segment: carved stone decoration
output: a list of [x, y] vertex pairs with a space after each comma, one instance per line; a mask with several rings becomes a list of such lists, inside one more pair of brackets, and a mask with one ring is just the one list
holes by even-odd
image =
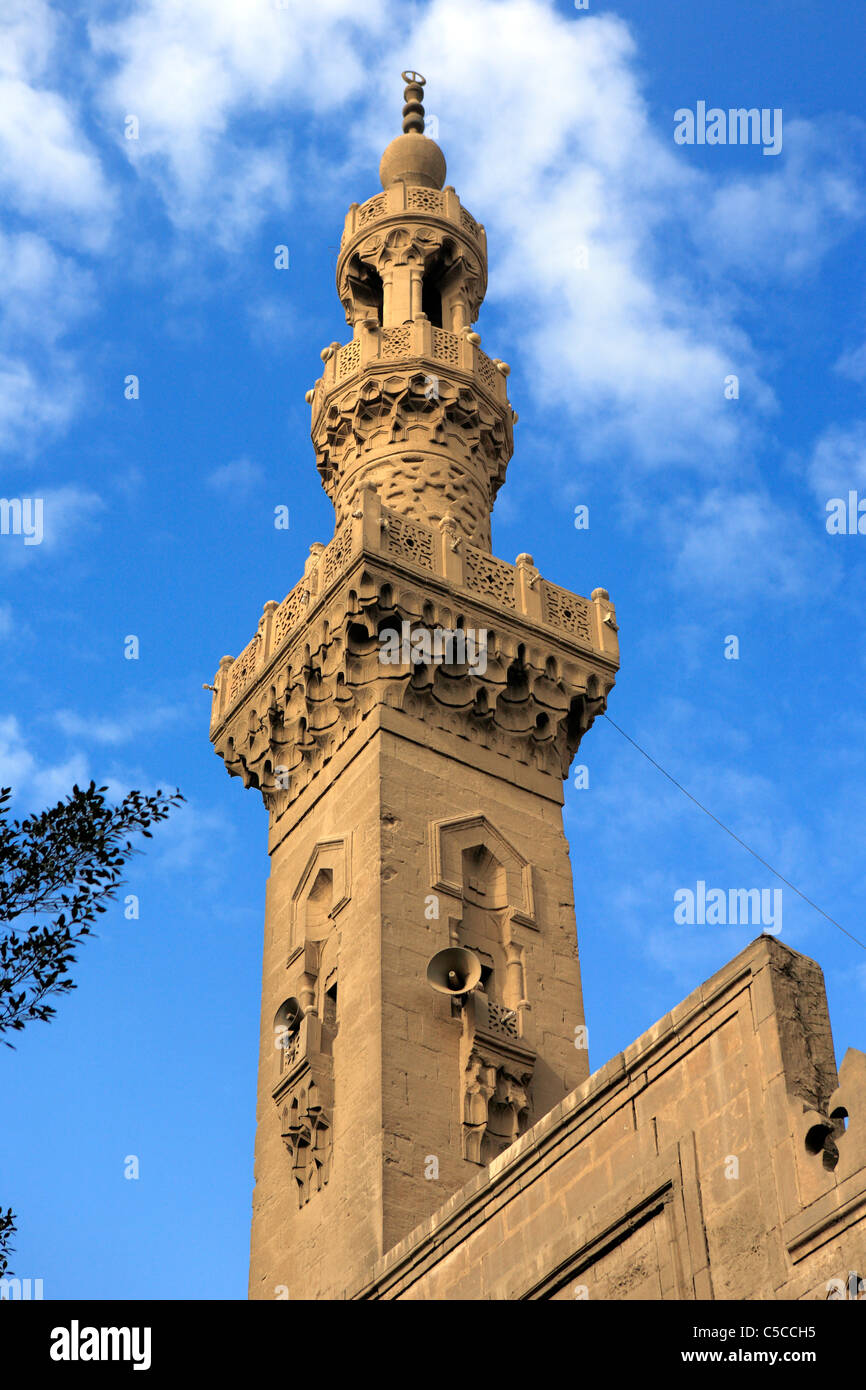
[[825, 1111], [804, 1110], [805, 1147], [816, 1163], [820, 1159], [823, 1169], [837, 1181], [843, 1181], [848, 1174], [866, 1168], [866, 1127], [859, 1098], [866, 1093], [866, 1054], [855, 1048], [848, 1048], [839, 1070], [839, 1086], [827, 1102]]
[[486, 1164], [507, 1148], [528, 1128], [531, 1108], [528, 1090], [533, 1068], [533, 1060], [499, 1056], [487, 1046], [474, 1044], [464, 1071], [462, 1140], [464, 1157], [473, 1163]]
[[315, 1082], [308, 1075], [298, 1081], [291, 1096], [281, 1108], [282, 1138], [291, 1156], [292, 1175], [298, 1185], [298, 1207], [306, 1204], [313, 1193], [321, 1190], [329, 1180], [332, 1143], [330, 1125]]
[[291, 898], [289, 930], [289, 955], [299, 949], [305, 941], [319, 938], [323, 933], [314, 929], [310, 920], [311, 899], [315, 896], [317, 884], [325, 873], [330, 877], [331, 886], [327, 915], [331, 925], [351, 897], [351, 855], [352, 837], [350, 832], [347, 836], [319, 841], [310, 855]]
[[281, 1047], [280, 1074], [272, 1093], [280, 1116], [281, 1136], [291, 1158], [291, 1173], [297, 1185], [299, 1207], [305, 1205], [313, 1194], [323, 1188], [329, 1180], [332, 1147], [333, 1075], [329, 1030], [323, 1028], [319, 1019], [312, 1012], [303, 1018], [298, 1031], [289, 1037], [289, 1048]]
[[435, 255], [452, 282], [458, 282], [465, 301], [467, 322], [475, 322], [487, 288], [486, 237], [481, 227], [456, 198], [446, 203], [442, 194], [420, 188], [408, 188], [405, 206], [395, 204], [388, 193], [377, 195], [350, 213], [342, 237], [336, 275], [337, 291], [345, 309], [347, 322], [354, 323], [365, 306], [364, 295], [358, 296], [359, 281], [363, 282], [365, 267], [382, 276], [395, 266], [413, 263], [427, 266]]
[[472, 816], [455, 817], [433, 823], [430, 828], [431, 882], [433, 891], [446, 893], [455, 899], [463, 895], [463, 855], [467, 849], [480, 845], [485, 846], [504, 868], [504, 905], [509, 920], [534, 928], [536, 924], [531, 866], [525, 858], [482, 813]]
[[[581, 739], [605, 705], [612, 678], [604, 686], [590, 662], [570, 661], [555, 678], [550, 671], [549, 646], [540, 639], [523, 642], [507, 631], [489, 633], [485, 667], [382, 663], [378, 633], [410, 621], [414, 628], [453, 628], [453, 611], [433, 592], [427, 600], [371, 583], [362, 576], [359, 590], [344, 591], [285, 655], [268, 678], [267, 708], [261, 709], [253, 692], [214, 734], [215, 748], [231, 773], [261, 791], [267, 807], [278, 817], [374, 708], [383, 704], [564, 779]], [[466, 625], [486, 629], [486, 620], [466, 610]]]
[[368, 373], [361, 384], [353, 383], [330, 397], [313, 424], [312, 437], [323, 486], [334, 504], [338, 528], [349, 516], [355, 494], [362, 485], [374, 485], [384, 505], [432, 526], [449, 516], [467, 540], [490, 551], [490, 514], [513, 450], [511, 411], [507, 403], [494, 403], [469, 383], [444, 376], [445, 368], [436, 364], [435, 391], [431, 390], [431, 372], [408, 366], [387, 375]]

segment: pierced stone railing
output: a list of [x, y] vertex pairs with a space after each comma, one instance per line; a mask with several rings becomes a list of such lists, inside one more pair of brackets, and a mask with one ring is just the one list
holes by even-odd
[[549, 629], [551, 633], [618, 664], [615, 611], [604, 588], [594, 590], [590, 600], [543, 580], [529, 555], [520, 555], [514, 566], [458, 538], [457, 531], [445, 522], [435, 529], [382, 505], [375, 490], [367, 486], [358, 493], [351, 518], [340, 527], [328, 545], [313, 544], [302, 578], [281, 603], [267, 602], [256, 634], [238, 658], [224, 657], [216, 677], [211, 726], [220, 722], [272, 658], [293, 638], [313, 609], [325, 598], [359, 556], [378, 556], [417, 574], [419, 583], [439, 578], [458, 594], [500, 610], [504, 617], [519, 617]]
[[439, 368], [445, 376], [455, 370], [471, 376], [498, 403], [507, 405], [507, 365], [489, 357], [465, 335], [436, 327], [423, 318], [407, 324], [388, 328], [359, 324], [354, 338], [346, 344], [332, 343], [325, 351], [323, 373], [309, 396], [314, 422], [333, 391], [344, 387], [360, 373], [378, 366], [420, 361], [430, 365], [434, 376]]
[[352, 204], [346, 216], [341, 245], [344, 250], [356, 234], [389, 217], [405, 220], [416, 212], [427, 218], [434, 216], [453, 223], [455, 228], [479, 244], [486, 255], [486, 234], [483, 226], [463, 207], [455, 190], [450, 185], [441, 191], [418, 186], [407, 186], [401, 180], [362, 204]]

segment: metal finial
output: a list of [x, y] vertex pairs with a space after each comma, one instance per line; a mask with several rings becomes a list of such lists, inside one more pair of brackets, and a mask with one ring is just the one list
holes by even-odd
[[403, 81], [407, 84], [404, 91], [404, 104], [402, 112], [403, 119], [402, 126], [403, 133], [423, 133], [425, 128], [424, 117], [424, 108], [422, 103], [423, 91], [426, 80], [422, 75], [413, 71], [405, 71], [401, 74]]

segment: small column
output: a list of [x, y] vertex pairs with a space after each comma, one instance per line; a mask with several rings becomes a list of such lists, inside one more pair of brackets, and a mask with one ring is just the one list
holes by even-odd
[[452, 305], [451, 331], [458, 333], [462, 333], [463, 329], [469, 326], [468, 315], [468, 309], [462, 293], [453, 298]]
[[383, 324], [388, 325], [392, 324], [394, 320], [393, 313], [393, 293], [394, 271], [393, 267], [384, 271], [383, 278]]
[[423, 284], [423, 271], [421, 267], [413, 265], [408, 267], [410, 276], [410, 309], [408, 317], [413, 320], [422, 310]]
[[360, 339], [361, 344], [359, 365], [363, 367], [366, 363], [378, 357], [380, 349], [379, 342], [380, 329], [378, 325], [370, 316], [362, 321]]
[[336, 374], [337, 358], [341, 345], [335, 341], [322, 351], [323, 370], [321, 379], [324, 391], [329, 390], [334, 384], [336, 380]]
[[276, 600], [271, 600], [265, 603], [262, 617], [259, 622], [258, 629], [261, 638], [262, 666], [266, 663], [270, 656], [272, 651], [273, 614], [279, 606]]
[[372, 485], [364, 485], [358, 491], [352, 509], [353, 526], [352, 547], [353, 554], [362, 550], [379, 553], [383, 550], [381, 533], [382, 521], [382, 508], [379, 494]]
[[228, 700], [230, 670], [234, 663], [235, 658], [230, 655], [224, 655], [220, 661], [218, 671], [215, 677], [214, 683], [216, 690], [214, 697], [212, 716], [212, 725], [219, 722], [224, 715]]
[[412, 285], [411, 278], [413, 267], [406, 265], [394, 266], [391, 273], [392, 279], [392, 286], [389, 312], [385, 320], [385, 326], [398, 326], [412, 318]]
[[542, 622], [543, 616], [540, 574], [534, 563], [532, 555], [527, 553], [518, 554], [515, 562], [516, 578], [516, 597], [520, 611], [533, 621]]
[[618, 626], [617, 626], [614, 606], [610, 603], [608, 590], [597, 587], [591, 594], [594, 618], [594, 633], [596, 646], [605, 655], [618, 664], [619, 658]]
[[461, 533], [454, 517], [449, 512], [439, 522], [438, 573], [452, 583], [464, 587], [464, 565]]
[[305, 587], [308, 596], [307, 601], [307, 607], [311, 605], [319, 589], [319, 576], [318, 572], [319, 560], [325, 548], [324, 544], [319, 542], [313, 542], [310, 547], [309, 555], [305, 563], [304, 572]]
[[412, 337], [412, 352], [415, 357], [432, 356], [432, 326], [425, 313], [419, 311], [415, 316]]

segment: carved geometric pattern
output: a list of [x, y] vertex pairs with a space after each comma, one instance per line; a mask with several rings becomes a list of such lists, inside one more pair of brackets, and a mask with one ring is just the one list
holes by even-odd
[[488, 1000], [487, 1007], [487, 1018], [488, 1026], [493, 1030], [514, 1038], [519, 1037], [518, 1015], [516, 1010], [510, 1009]]
[[322, 554], [321, 560], [323, 580], [323, 587], [327, 587], [343, 570], [351, 554], [352, 532], [351, 521], [342, 526]]
[[[367, 374], [360, 392], [347, 383], [329, 396], [313, 423], [312, 435], [323, 485], [334, 503], [339, 524], [348, 517], [351, 501], [358, 487], [368, 481], [380, 494], [384, 504], [405, 512], [422, 523], [435, 524], [448, 509], [468, 540], [489, 545], [490, 507], [503, 480], [513, 446], [510, 410], [505, 401], [492, 402], [486, 394], [441, 375], [436, 396], [431, 396], [428, 376], [405, 366], [380, 375]], [[443, 452], [441, 464], [428, 457], [419, 461], [420, 477], [411, 477], [411, 464], [390, 452], [396, 443], [414, 446], [420, 434], [423, 445]], [[342, 486], [350, 478], [351, 488]]]
[[546, 616], [549, 623], [584, 639], [588, 644], [592, 645], [591, 609], [589, 601], [543, 580], [543, 590], [545, 597]]
[[258, 633], [235, 661], [231, 669], [230, 699], [234, 699], [249, 682], [253, 677], [258, 661], [260, 638]]
[[386, 202], [386, 195], [384, 192], [375, 196], [360, 207], [357, 211], [357, 226], [361, 227], [376, 219], [380, 213], [384, 210]]
[[407, 356], [411, 353], [412, 341], [412, 331], [410, 327], [397, 327], [383, 330], [381, 334], [380, 357], [386, 360]]
[[391, 511], [388, 516], [387, 543], [388, 550], [392, 553], [409, 559], [417, 565], [432, 572], [433, 568], [433, 533], [426, 528], [412, 523]]
[[492, 360], [484, 353], [480, 349], [476, 349], [476, 363], [478, 370], [478, 374], [483, 385], [493, 392], [496, 388], [497, 372]]
[[442, 213], [443, 201], [442, 194], [434, 190], [417, 187], [407, 189], [407, 208], [415, 210], [421, 210], [436, 213]]
[[281, 644], [301, 621], [308, 607], [308, 602], [305, 598], [307, 591], [305, 580], [301, 580], [282, 602], [274, 613], [274, 646]]
[[290, 1071], [298, 1057], [300, 1048], [300, 1036], [298, 1032], [291, 1034], [287, 1032], [281, 1040], [280, 1074]]
[[463, 1156], [471, 1162], [486, 1165], [512, 1144], [528, 1127], [530, 1108], [527, 1086], [531, 1075], [518, 1065], [514, 1067], [473, 1048], [464, 1078]]
[[[382, 664], [376, 633], [408, 620], [417, 624], [418, 602], [382, 597], [379, 577], [362, 572], [359, 591], [335, 591], [313, 623], [306, 626], [273, 673], [274, 699], [264, 695], [257, 716], [241, 699], [214, 732], [215, 749], [231, 773], [261, 791], [266, 805], [277, 819], [377, 707], [384, 705], [489, 749], [497, 751], [555, 777], [566, 777], [577, 747], [598, 713], [604, 710], [613, 679], [607, 670], [598, 675], [595, 659], [575, 655], [558, 674], [551, 674], [548, 639], [526, 632], [512, 633], [498, 624], [494, 640], [489, 637], [485, 671], [468, 663], [459, 673], [446, 675], [438, 664], [423, 667]], [[454, 627], [453, 596], [440, 598], [430, 589], [425, 627]], [[484, 618], [464, 609], [466, 627], [483, 628]]]
[[298, 1204], [300, 1208], [308, 1202], [313, 1192], [321, 1190], [329, 1179], [331, 1155], [331, 1129], [315, 1083], [307, 1072], [296, 1084], [293, 1096], [281, 1109], [282, 1137], [292, 1159], [292, 1173], [298, 1185]]
[[515, 571], [511, 566], [475, 547], [467, 545], [464, 550], [466, 587], [479, 594], [490, 596], [505, 607], [516, 609], [516, 600], [514, 591]]
[[337, 377], [342, 378], [352, 373], [358, 368], [360, 361], [360, 351], [361, 345], [359, 340], [355, 340], [339, 349], [337, 357]]
[[464, 229], [477, 239], [480, 237], [480, 230], [476, 221], [466, 209], [461, 207], [460, 212], [460, 217], [461, 223]]
[[460, 339], [458, 335], [443, 329], [433, 327], [433, 356], [454, 366], [459, 366], [459, 349]]

